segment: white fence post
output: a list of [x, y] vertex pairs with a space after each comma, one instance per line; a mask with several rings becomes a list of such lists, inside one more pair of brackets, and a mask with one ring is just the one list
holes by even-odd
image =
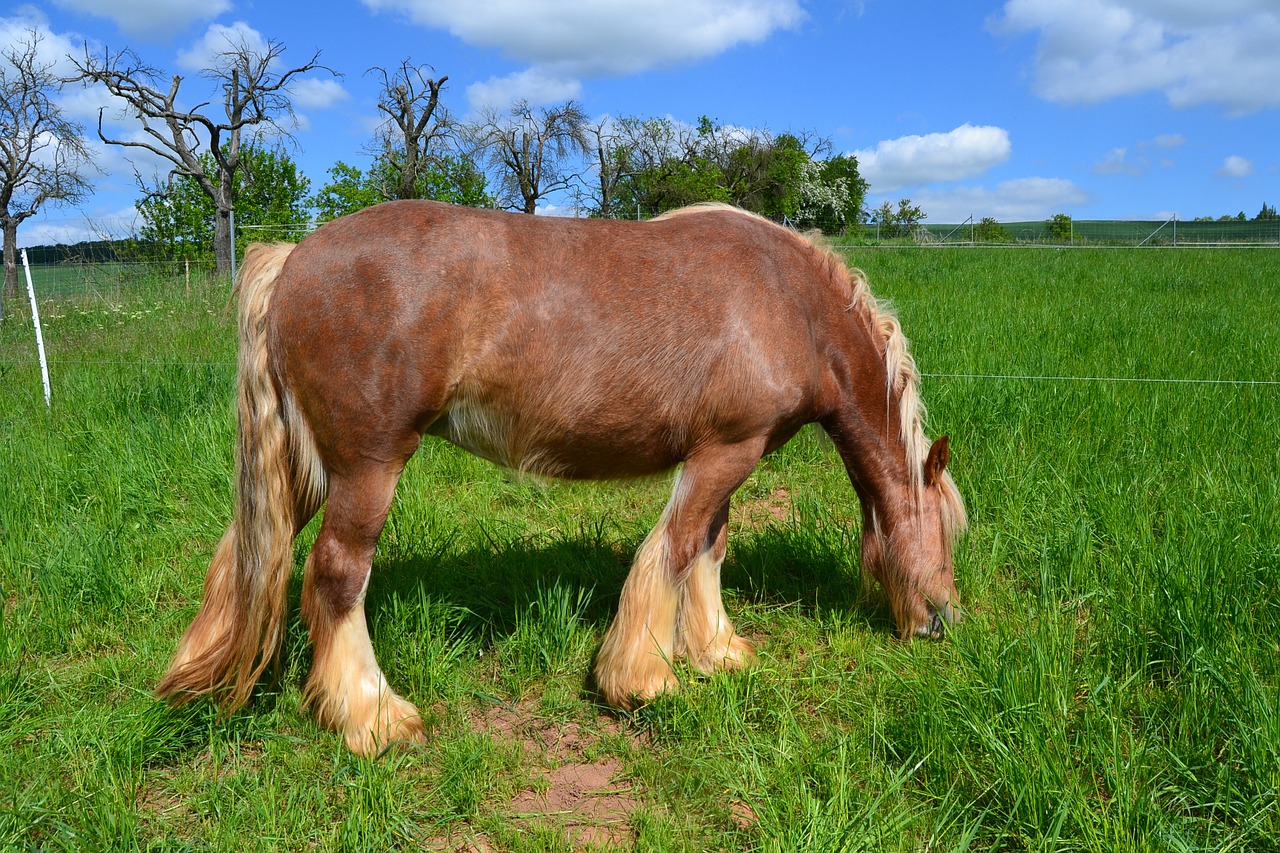
[[32, 317], [37, 343], [38, 353], [42, 374], [44, 396], [47, 408], [51, 408], [51, 395], [50, 380], [37, 303], [34, 291], [26, 249], [24, 247], [21, 251], [21, 258], [25, 273], [26, 282], [32, 311]]

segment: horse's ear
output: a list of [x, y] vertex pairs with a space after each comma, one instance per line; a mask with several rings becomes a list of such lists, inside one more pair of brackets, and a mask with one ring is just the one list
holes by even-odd
[[939, 481], [949, 461], [949, 436], [945, 435], [933, 442], [924, 464], [924, 476], [925, 484], [930, 486]]

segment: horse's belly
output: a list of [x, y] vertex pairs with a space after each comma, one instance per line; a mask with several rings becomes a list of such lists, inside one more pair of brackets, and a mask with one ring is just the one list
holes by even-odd
[[545, 421], [531, 412], [514, 415], [470, 401], [456, 400], [427, 428], [426, 433], [443, 438], [475, 455], [505, 467], [523, 472], [568, 479], [604, 479], [646, 476], [669, 470], [682, 459], [673, 443], [664, 439], [664, 430], [639, 428], [634, 422], [627, 431], [612, 428], [587, 418], [570, 423]]

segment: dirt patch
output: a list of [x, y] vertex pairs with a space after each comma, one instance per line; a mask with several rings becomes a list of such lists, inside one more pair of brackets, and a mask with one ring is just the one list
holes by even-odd
[[756, 530], [772, 524], [788, 520], [792, 515], [791, 492], [785, 488], [775, 488], [765, 497], [736, 502], [731, 505], [730, 518], [731, 526]]
[[472, 720], [476, 729], [520, 742], [535, 779], [533, 785], [519, 793], [505, 809], [512, 819], [561, 828], [572, 845], [630, 846], [633, 839], [629, 816], [640, 804], [624, 777], [620, 762], [598, 748], [601, 738], [624, 730], [620, 722], [603, 717], [590, 729], [575, 721], [559, 722], [539, 717], [533, 705], [523, 704], [514, 708], [496, 706]]

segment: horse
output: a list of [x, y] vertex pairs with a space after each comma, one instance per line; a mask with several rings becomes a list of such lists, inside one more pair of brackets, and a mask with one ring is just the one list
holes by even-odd
[[323, 505], [324, 517], [304, 570], [301, 613], [315, 651], [303, 698], [323, 726], [340, 732], [353, 752], [374, 755], [392, 743], [425, 738], [418, 710], [389, 687], [370, 642], [364, 607], [374, 552], [402, 470], [425, 436], [437, 436], [508, 469], [553, 477], [598, 480], [644, 477], [678, 469], [669, 501], [635, 556], [593, 666], [595, 687], [606, 704], [630, 710], [679, 685], [672, 664], [681, 659], [701, 674], [743, 668], [755, 658], [754, 644], [738, 634], [721, 601], [720, 570], [726, 551], [730, 498], [762, 458], [814, 422], [830, 436], [862, 507], [861, 564], [886, 592], [900, 635], [938, 636], [960, 616], [951, 551], [966, 522], [963, 500], [947, 469], [950, 440], [925, 438], [917, 371], [898, 319], [872, 296], [865, 277], [816, 239], [730, 206], [700, 204], [642, 222], [548, 218], [414, 200], [377, 205], [327, 223], [297, 244], [250, 245], [237, 278], [239, 338], [235, 512], [208, 569], [200, 607], [156, 692], [176, 704], [209, 694], [228, 712], [244, 705], [282, 646], [295, 537]]

